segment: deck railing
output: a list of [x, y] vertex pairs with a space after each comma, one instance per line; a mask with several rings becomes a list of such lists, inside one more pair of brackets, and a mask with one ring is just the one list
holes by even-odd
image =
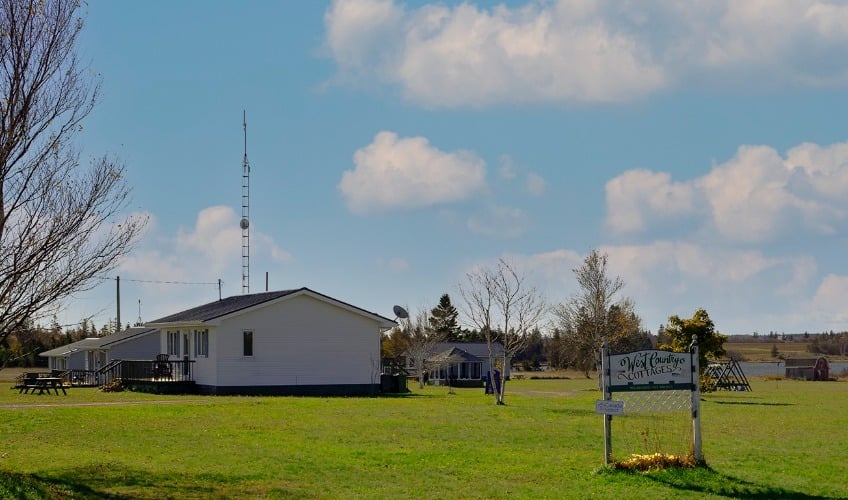
[[119, 377], [122, 360], [118, 359], [112, 361], [95, 371], [95, 379], [97, 385], [105, 385], [111, 383], [114, 379]]
[[189, 382], [194, 381], [194, 376], [193, 371], [194, 361], [185, 359], [183, 360], [173, 360], [163, 361], [155, 360], [151, 361], [145, 360], [123, 360], [119, 366], [120, 370], [117, 376], [125, 382]]
[[[108, 384], [119, 378], [128, 383], [155, 382], [159, 383], [174, 382], [194, 382], [193, 365], [194, 361], [184, 359], [182, 360], [115, 360], [96, 370], [87, 370], [77, 369], [61, 370], [57, 369], [32, 375], [33, 376], [47, 376], [62, 377], [66, 383], [75, 386], [85, 386], [94, 387]], [[23, 383], [24, 374], [20, 374], [16, 381], [18, 385]]]
[[62, 377], [65, 383], [75, 386], [88, 386], [92, 387], [98, 385], [98, 381], [96, 371], [92, 370], [72, 369], [67, 370], [53, 369], [51, 373], [53, 377]]

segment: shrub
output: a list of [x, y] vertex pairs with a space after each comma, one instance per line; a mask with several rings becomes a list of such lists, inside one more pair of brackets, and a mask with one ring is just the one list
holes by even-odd
[[120, 392], [124, 391], [124, 387], [121, 379], [117, 378], [110, 382], [100, 387], [99, 390], [103, 392]]

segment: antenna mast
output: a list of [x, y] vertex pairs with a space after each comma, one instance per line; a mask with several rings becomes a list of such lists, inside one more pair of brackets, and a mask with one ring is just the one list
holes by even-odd
[[240, 222], [240, 226], [242, 230], [242, 293], [247, 295], [250, 291], [249, 267], [249, 196], [250, 174], [250, 167], [247, 154], [247, 136], [246, 111], [243, 111], [244, 149], [242, 183], [242, 217]]

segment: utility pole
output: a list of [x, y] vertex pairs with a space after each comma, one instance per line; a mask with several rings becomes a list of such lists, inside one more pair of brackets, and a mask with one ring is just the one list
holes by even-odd
[[115, 333], [119, 332], [121, 329], [121, 310], [120, 287], [120, 276], [117, 276], [116, 280], [117, 290], [117, 295], [116, 299], [117, 305], [117, 323]]

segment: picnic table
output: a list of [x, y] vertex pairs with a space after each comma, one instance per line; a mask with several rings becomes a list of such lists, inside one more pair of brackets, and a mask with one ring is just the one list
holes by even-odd
[[51, 390], [54, 390], [56, 395], [58, 395], [60, 389], [65, 396], [67, 394], [62, 377], [40, 377], [27, 380], [25, 384], [20, 388], [19, 393], [28, 393], [35, 394], [37, 390], [39, 395], [43, 394], [46, 391], [49, 395]]

